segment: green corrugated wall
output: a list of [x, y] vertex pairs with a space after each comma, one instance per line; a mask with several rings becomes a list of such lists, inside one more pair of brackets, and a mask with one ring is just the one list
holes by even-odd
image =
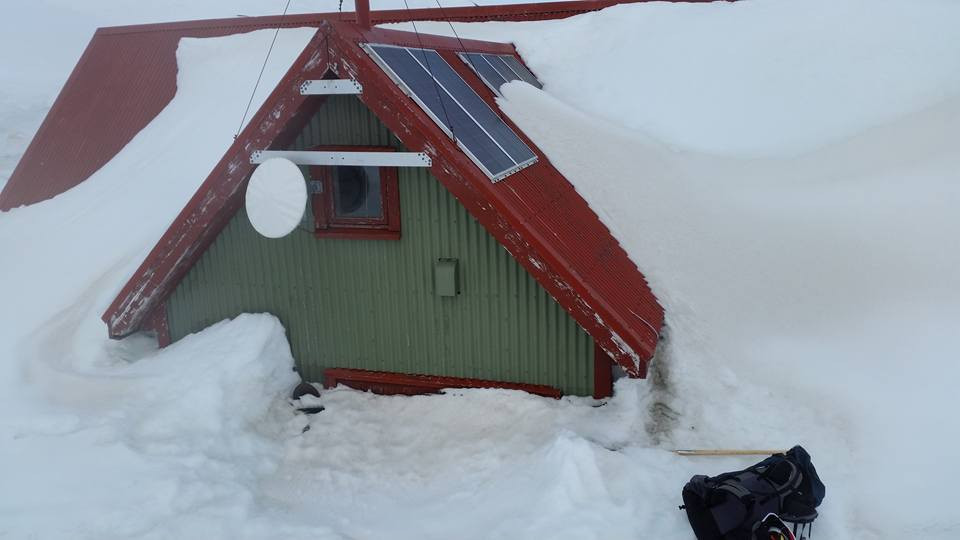
[[[283, 321], [300, 371], [305, 380], [320, 381], [325, 367], [343, 367], [478, 378], [552, 385], [568, 394], [587, 395], [593, 391], [593, 341], [426, 169], [399, 169], [402, 240], [317, 239], [307, 230], [297, 230], [285, 238], [273, 240], [261, 237], [252, 229], [242, 208], [167, 300], [168, 323], [174, 340], [241, 312], [272, 312]], [[292, 148], [302, 149], [321, 144], [401, 145], [355, 97], [330, 97]], [[433, 270], [436, 259], [458, 258], [461, 294], [454, 298], [434, 295]]]

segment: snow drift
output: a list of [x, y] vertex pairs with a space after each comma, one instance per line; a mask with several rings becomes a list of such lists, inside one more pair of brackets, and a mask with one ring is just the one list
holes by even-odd
[[[13, 428], [14, 443], [0, 446], [0, 461], [18, 466], [7, 467], [0, 491], [0, 514], [5, 515], [0, 533], [11, 532], [11, 537], [74, 538], [101, 538], [222, 536], [235, 531], [227, 518], [256, 504], [257, 477], [276, 465], [283, 425], [293, 414], [289, 407], [277, 408], [276, 396], [287, 392], [297, 379], [282, 325], [269, 315], [243, 315], [233, 321], [220, 323], [160, 351], [153, 351], [147, 343], [126, 344], [138, 361], [63, 381], [58, 401], [69, 397], [70, 412], [48, 410], [46, 418], [30, 413], [30, 424]], [[36, 421], [57, 418], [57, 424]], [[50, 376], [39, 382], [49, 384]]]
[[[97, 316], [226, 148], [247, 98], [214, 92], [225, 78], [257, 70], [271, 32], [181, 43], [178, 96], [125, 150], [86, 183], [50, 201], [0, 215], [0, 294], [0, 428], [0, 461], [12, 472], [0, 488], [0, 536], [267, 538], [281, 536], [333, 538], [690, 538], [684, 515], [674, 509], [688, 476], [744, 467], [748, 459], [682, 460], [664, 450], [676, 446], [807, 446], [828, 488], [816, 534], [825, 538], [953, 538], [960, 529], [944, 480], [960, 476], [951, 449], [960, 439], [955, 420], [960, 283], [957, 275], [960, 189], [960, 42], [952, 38], [960, 6], [947, 0], [766, 2], [626, 5], [566, 20], [534, 23], [454, 25], [460, 36], [513, 42], [546, 86], [542, 92], [518, 82], [505, 87], [501, 107], [575, 184], [643, 270], [667, 309], [669, 335], [650, 381], [619, 381], [615, 398], [600, 408], [588, 399], [546, 400], [507, 391], [457, 391], [442, 397], [388, 398], [337, 389], [312, 402], [328, 409], [312, 418], [292, 414], [282, 395], [292, 382], [290, 354], [276, 320], [264, 314], [221, 323], [160, 353], [142, 337], [111, 344]], [[268, 91], [310, 34], [284, 31], [261, 89]], [[209, 146], [187, 153], [185, 163], [151, 162], [147, 148], [176, 152], [180, 130], [198, 130]], [[417, 24], [420, 32], [451, 33], [447, 24]], [[193, 125], [198, 110], [210, 115]]]
[[[856, 531], [856, 537], [902, 538], [958, 530], [960, 521], [951, 515], [950, 498], [937, 487], [945, 477], [960, 477], [960, 466], [951, 464], [949, 447], [960, 439], [960, 425], [950, 417], [959, 404], [949, 386], [958, 373], [949, 360], [958, 352], [960, 320], [960, 252], [952, 248], [960, 228], [960, 161], [953, 142], [960, 139], [960, 43], [947, 37], [960, 17], [960, 6], [947, 2], [770, 2], [620, 6], [568, 20], [535, 23], [456, 25], [458, 36], [513, 41], [545, 85], [543, 93], [519, 82], [505, 86], [501, 108], [532, 138], [598, 212], [648, 278], [666, 308], [669, 339], [659, 364], [667, 385], [657, 396], [670, 426], [663, 439], [678, 447], [787, 447], [799, 440], [809, 447], [828, 482], [828, 496], [820, 523]], [[417, 24], [420, 31], [452, 34], [449, 24]]]

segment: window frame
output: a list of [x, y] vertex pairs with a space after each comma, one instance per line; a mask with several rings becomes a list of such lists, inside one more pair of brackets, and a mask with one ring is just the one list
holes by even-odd
[[[398, 177], [397, 167], [378, 167], [383, 211], [382, 217], [338, 217], [335, 211], [333, 177], [333, 166], [309, 166], [310, 180], [321, 182], [322, 189], [319, 193], [311, 189], [310, 202], [313, 215], [314, 235], [318, 238], [371, 239], [396, 240], [401, 239], [401, 228]], [[314, 151], [396, 151], [394, 147], [383, 146], [338, 145], [321, 145], [308, 149]]]

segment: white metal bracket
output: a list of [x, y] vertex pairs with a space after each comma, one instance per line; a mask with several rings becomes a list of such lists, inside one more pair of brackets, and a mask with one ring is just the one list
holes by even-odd
[[356, 81], [351, 79], [323, 79], [321, 80], [307, 80], [302, 83], [300, 87], [300, 93], [303, 95], [357, 95], [362, 93], [362, 85]]
[[352, 151], [282, 151], [259, 150], [252, 152], [250, 158], [250, 163], [259, 164], [271, 158], [281, 158], [286, 159], [298, 165], [357, 166], [408, 167], [429, 167], [433, 164], [431, 159], [425, 152], [374, 152]]

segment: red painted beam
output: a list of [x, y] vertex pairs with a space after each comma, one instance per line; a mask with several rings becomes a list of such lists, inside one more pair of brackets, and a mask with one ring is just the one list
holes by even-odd
[[[662, 1], [680, 3], [710, 3], [716, 1], [734, 2], [738, 0], [573, 0], [554, 2], [505, 4], [499, 5], [380, 10], [369, 11], [371, 24], [384, 24], [417, 21], [443, 21], [466, 22], [501, 21], [528, 21], [557, 19], [598, 10], [616, 5]], [[212, 30], [229, 28], [236, 32], [249, 31], [262, 28], [317, 26], [324, 20], [332, 20], [344, 22], [358, 22], [354, 12], [326, 12], [319, 13], [228, 18], [117, 26], [101, 28], [97, 33], [114, 34], [166, 31], [184, 32], [199, 31], [205, 34]]]
[[166, 309], [166, 304], [165, 302], [153, 309], [141, 327], [145, 330], [154, 332], [159, 347], [163, 348], [171, 344], [172, 342], [168, 321]]
[[370, 10], [369, 0], [356, 0], [355, 4], [356, 10], [356, 23], [362, 28], [367, 29], [371, 27]]
[[344, 368], [329, 368], [324, 371], [324, 388], [332, 388], [340, 384], [356, 389], [386, 395], [416, 395], [437, 393], [446, 388], [495, 388], [525, 391], [532, 394], [559, 399], [563, 394], [559, 389], [546, 385], [531, 384], [466, 378], [378, 371]]
[[613, 397], [613, 375], [612, 371], [614, 363], [608, 354], [599, 346], [595, 344], [594, 369], [594, 385], [593, 398], [598, 399]]

